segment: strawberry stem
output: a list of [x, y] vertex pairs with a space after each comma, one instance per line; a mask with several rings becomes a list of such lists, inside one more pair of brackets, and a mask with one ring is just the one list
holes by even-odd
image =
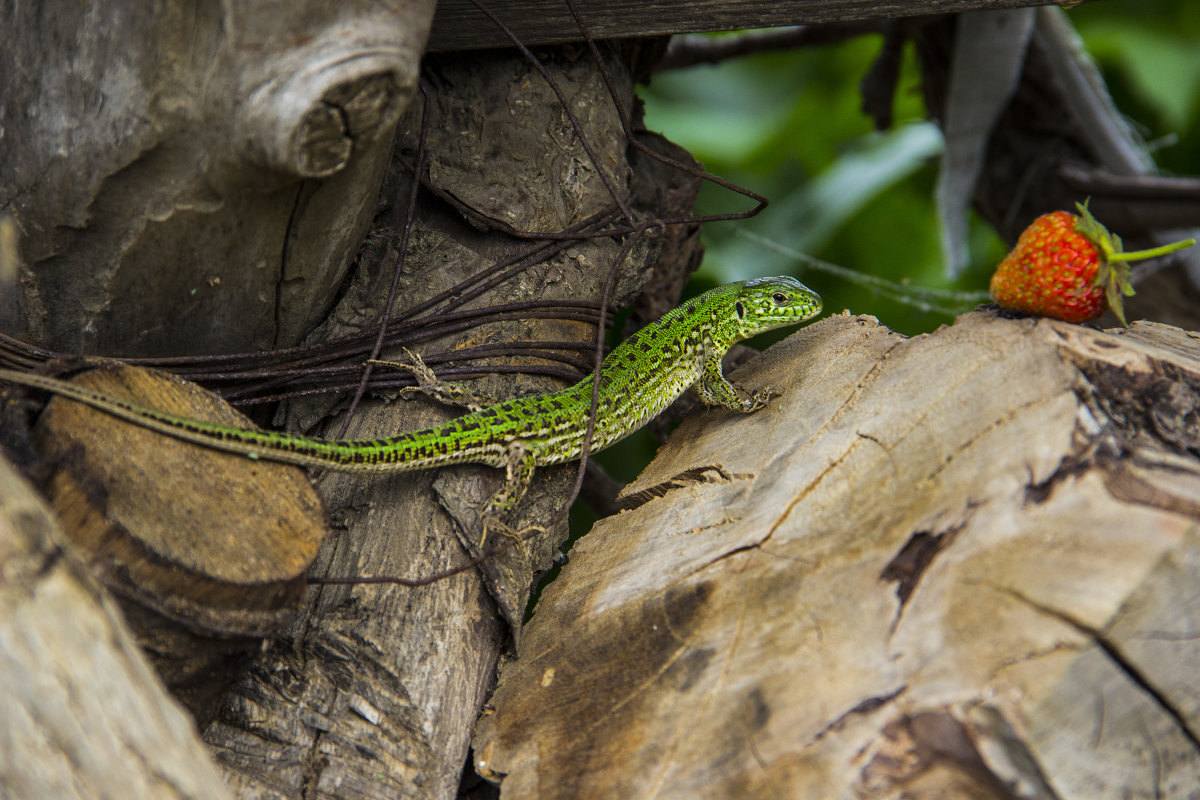
[[1128, 251], [1106, 252], [1105, 257], [1109, 261], [1127, 262], [1157, 257], [1189, 247], [1195, 244], [1195, 238], [1191, 238], [1154, 248], [1136, 251]]

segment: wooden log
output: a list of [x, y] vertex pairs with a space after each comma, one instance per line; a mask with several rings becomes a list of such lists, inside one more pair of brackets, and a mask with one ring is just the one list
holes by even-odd
[[[424, 586], [328, 585], [311, 592], [305, 615], [252, 665], [205, 733], [235, 792], [241, 797], [451, 798], [456, 796], [468, 755], [470, 731], [494, 680], [496, 662], [519, 630], [531, 586], [566, 535], [563, 523], [480, 566]], [[589, 159], [568, 127], [558, 100], [531, 66], [513, 53], [491, 53], [472, 59], [432, 58], [428, 160], [438, 186], [481, 214], [522, 230], [557, 231], [597, 213], [612, 203]], [[499, 469], [465, 466], [392, 476], [324, 475], [319, 484], [337, 530], [316, 561], [316, 576], [423, 578], [459, 565], [479, 551], [478, 510], [503, 482]], [[403, 307], [411, 307], [534, 245], [494, 231], [482, 232], [446, 204], [421, 195], [405, 263]], [[533, 300], [598, 299], [605, 276], [624, 243], [605, 237], [579, 242], [473, 300], [471, 306]], [[593, 61], [548, 54], [547, 67], [565, 89], [601, 161], [622, 192], [635, 180], [616, 113]], [[393, 259], [363, 258], [323, 335], [336, 335], [374, 326], [392, 280]], [[522, 339], [588, 342], [596, 334], [592, 325], [566, 320], [532, 319], [523, 322], [489, 323], [429, 344], [440, 351]], [[422, 398], [396, 403], [369, 396], [356, 412], [346, 436], [375, 437], [438, 423], [457, 413]], [[541, 470], [511, 524], [516, 529], [547, 524], [563, 503], [575, 473], [570, 466]], [[626, 302], [650, 271], [663, 239], [640, 241], [620, 270], [615, 302]], [[291, 424], [319, 435], [334, 436], [342, 422], [329, 401], [291, 404]], [[543, 378], [494, 376], [472, 387], [494, 397], [541, 392], [563, 384]], [[412, 164], [420, 122], [417, 109], [401, 123], [398, 156]], [[616, 60], [610, 63], [626, 104], [631, 102], [632, 81]], [[407, 208], [398, 205], [381, 221], [385, 231], [397, 230]], [[396, 171], [404, 179], [384, 196], [408, 197], [407, 172]]]
[[126, 628], [114, 604], [88, 573], [46, 506], [6, 460], [0, 459], [0, 697], [4, 723], [0, 725], [0, 795], [16, 798], [106, 798], [152, 797], [167, 800], [223, 800], [230, 797], [185, 711], [169, 696]]
[[[327, 532], [324, 507], [301, 469], [219, 452], [166, 437], [68, 399], [54, 397], [32, 427], [28, 442], [37, 453], [26, 467], [36, 477], [74, 549], [101, 583], [119, 598], [134, 633], [169, 686], [204, 725], [215, 713], [214, 702], [244, 670], [246, 656], [289, 621], [304, 597], [306, 572]], [[73, 378], [79, 384], [159, 410], [233, 426], [252, 427], [250, 421], [211, 394], [179, 379], [141, 369], [111, 366], [89, 370]]]
[[[575, 3], [592, 35], [598, 39], [642, 38], [672, 34], [751, 29], [765, 27], [880, 19], [1048, 4], [1047, 0], [889, 0], [885, 3], [862, 0], [714, 0], [608, 0], [602, 3], [583, 3]], [[529, 46], [582, 41], [584, 37], [563, 0], [488, 0], [483, 4]], [[512, 41], [469, 0], [441, 0], [437, 5], [427, 50], [437, 52], [512, 46]]]
[[412, 96], [434, 2], [275, 3], [251, 2], [225, 6], [186, 1], [160, 4], [108, 0], [86, 4], [52, 3], [13, 6], [5, 18], [6, 62], [23, 68], [0, 70], [0, 130], [0, 207], [13, 216], [21, 233], [19, 271], [0, 287], [0, 331], [61, 352], [125, 356], [239, 352], [294, 344], [323, 318], [371, 221], [396, 122]]
[[718, 411], [688, 418], [624, 498], [630, 510], [603, 520], [572, 549], [571, 562], [543, 596], [524, 635], [522, 657], [508, 663], [475, 738], [476, 767], [501, 785], [502, 798], [713, 797], [1186, 798], [1200, 781], [1200, 709], [1192, 691], [1200, 614], [1191, 598], [1200, 572], [1199, 343], [1194, 334], [1151, 322], [1113, 331], [972, 312], [936, 333], [905, 340], [867, 317], [840, 316], [822, 321], [781, 343], [734, 376], [744, 387], [772, 386], [781, 394], [767, 410], [744, 418]]

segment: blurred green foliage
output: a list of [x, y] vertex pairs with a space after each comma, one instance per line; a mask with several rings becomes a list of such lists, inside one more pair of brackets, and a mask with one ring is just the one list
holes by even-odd
[[[876, 292], [813, 271], [738, 234], [746, 230], [792, 249], [881, 278], [942, 289], [981, 292], [1006, 247], [984, 222], [971, 220], [971, 268], [953, 282], [945, 278], [933, 200], [941, 135], [926, 119], [911, 47], [906, 51], [896, 100], [894, 129], [879, 134], [861, 111], [858, 84], [880, 51], [881, 37], [864, 36], [839, 45], [760, 55], [655, 75], [639, 92], [646, 105], [646, 125], [690, 149], [709, 170], [770, 197], [771, 205], [755, 219], [706, 225], [704, 233], [708, 254], [693, 291], [730, 280], [788, 271], [807, 281], [825, 297], [827, 310], [874, 314], [892, 329], [908, 334], [924, 333], [952, 320], [949, 314], [927, 311], [880, 296]], [[1195, 0], [1108, 0], [1079, 5], [1068, 12], [1111, 86], [1116, 101], [1156, 151], [1164, 170], [1200, 175], [1200, 3]], [[712, 213], [748, 208], [746, 200], [709, 186], [701, 195], [698, 211]]]
[[[657, 75], [638, 91], [646, 105], [646, 125], [688, 148], [711, 171], [767, 196], [772, 204], [753, 220], [708, 224], [703, 231], [708, 251], [704, 266], [687, 289], [693, 295], [722, 282], [785, 272], [803, 279], [824, 297], [826, 312], [871, 313], [895, 331], [912, 335], [952, 322], [952, 315], [923, 311], [846, 281], [809, 270], [738, 233], [744, 230], [817, 258], [891, 281], [947, 289], [982, 292], [1007, 247], [984, 222], [971, 221], [971, 267], [954, 282], [946, 279], [933, 200], [941, 143], [940, 132], [926, 120], [911, 46], [906, 53], [896, 99], [894, 129], [879, 134], [860, 109], [859, 83], [879, 53], [882, 39], [869, 35], [838, 45], [759, 55]], [[1080, 5], [1067, 12], [1101, 67], [1118, 106], [1153, 147], [1163, 169], [1180, 174], [1200, 174], [1200, 0], [1107, 0]], [[643, 431], [596, 458], [617, 480], [630, 481], [653, 455], [658, 444]], [[715, 213], [750, 208], [750, 201], [709, 185], [701, 194], [698, 212]], [[575, 534], [588, 530], [594, 518], [584, 504], [576, 504], [571, 523]]]
[[1192, 0], [1108, 0], [1104, 2], [1090, 2], [1069, 12], [1087, 47], [1101, 67], [1116, 104], [1126, 114], [1155, 151], [1156, 161], [1164, 171], [1182, 175], [1200, 175], [1200, 4]]

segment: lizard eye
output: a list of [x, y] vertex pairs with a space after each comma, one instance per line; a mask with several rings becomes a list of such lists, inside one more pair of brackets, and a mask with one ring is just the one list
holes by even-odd
[[778, 305], [783, 305], [787, 304], [788, 298], [784, 293], [778, 292], [772, 295], [773, 301]]
[[735, 303], [735, 311], [739, 319], [744, 318], [745, 310], [743, 305], [740, 301]]

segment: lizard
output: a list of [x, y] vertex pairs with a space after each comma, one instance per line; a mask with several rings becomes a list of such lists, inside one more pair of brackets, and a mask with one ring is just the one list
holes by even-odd
[[[232, 427], [174, 415], [51, 377], [0, 368], [0, 381], [36, 388], [77, 401], [137, 425], [179, 439], [253, 458], [345, 472], [380, 473], [421, 470], [474, 462], [505, 470], [505, 483], [483, 509], [483, 520], [498, 520], [522, 499], [537, 468], [581, 459], [592, 407], [594, 374], [569, 387], [555, 392], [516, 398], [486, 406], [437, 426], [378, 439], [326, 440], [260, 429]], [[599, 452], [639, 429], [690, 389], [703, 404], [750, 414], [766, 406], [772, 391], [763, 387], [744, 399], [722, 373], [722, 356], [734, 343], [772, 329], [799, 324], [816, 316], [822, 309], [821, 297], [794, 278], [785, 276], [753, 279], [720, 286], [686, 302], [636, 332], [609, 353], [601, 363], [598, 401], [589, 453]], [[437, 391], [430, 371], [417, 359], [414, 365], [399, 365], [413, 370], [424, 390], [447, 397], [465, 396], [455, 389]]]

